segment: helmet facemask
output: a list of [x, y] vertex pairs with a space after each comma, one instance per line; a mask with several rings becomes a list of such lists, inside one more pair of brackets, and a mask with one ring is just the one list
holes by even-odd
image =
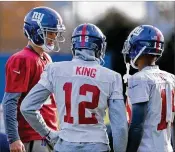
[[[40, 47], [45, 51], [48, 52], [59, 52], [60, 50], [60, 48], [59, 43], [63, 43], [65, 40], [64, 35], [63, 37], [63, 32], [65, 32], [65, 26], [63, 25], [59, 26], [61, 25], [58, 25], [57, 28], [42, 27], [43, 26], [39, 23], [38, 24], [40, 28], [37, 31], [37, 32], [41, 39], [43, 39], [44, 43], [41, 45], [36, 45]], [[54, 34], [55, 36], [54, 38], [50, 38], [49, 35], [51, 35]], [[53, 34], [50, 34], [51, 33]]]
[[124, 45], [122, 51], [122, 52], [124, 59], [125, 64], [130, 62], [129, 54], [130, 48], [131, 50], [131, 45], [127, 39], [124, 43]]
[[96, 57], [100, 59], [100, 62], [103, 66], [105, 63], [104, 58], [105, 56], [107, 44], [108, 43], [104, 41], [106, 40], [104, 39], [101, 45], [102, 45], [101, 48], [102, 49], [97, 52], [99, 53], [96, 53]]

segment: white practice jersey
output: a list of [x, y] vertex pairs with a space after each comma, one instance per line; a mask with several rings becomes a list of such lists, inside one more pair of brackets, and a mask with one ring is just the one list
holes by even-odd
[[163, 71], [158, 68], [158, 66], [148, 66], [143, 69], [139, 72], [135, 74], [129, 79], [128, 86], [128, 93], [129, 99], [132, 104], [144, 102], [148, 101], [148, 105], [146, 117], [144, 124], [144, 128], [143, 135], [138, 151], [139, 152], [173, 152], [171, 144], [171, 125], [173, 121], [174, 117], [175, 105], [174, 91], [175, 85], [175, 76], [167, 72]]
[[71, 61], [67, 61], [54, 63], [48, 65], [42, 75], [41, 79], [39, 83], [46, 87], [49, 90], [54, 93], [58, 109], [60, 125], [60, 133], [59, 135], [63, 140], [71, 142], [95, 142], [108, 143], [108, 139], [104, 122], [105, 111], [108, 106], [108, 99], [123, 99], [123, 92], [121, 75], [100, 65], [95, 61], [85, 61], [78, 59], [74, 59]]

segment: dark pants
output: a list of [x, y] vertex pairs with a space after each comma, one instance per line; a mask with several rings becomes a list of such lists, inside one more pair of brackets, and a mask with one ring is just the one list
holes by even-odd
[[7, 142], [7, 136], [5, 135], [6, 134], [0, 133], [0, 152], [10, 152], [8, 140]]

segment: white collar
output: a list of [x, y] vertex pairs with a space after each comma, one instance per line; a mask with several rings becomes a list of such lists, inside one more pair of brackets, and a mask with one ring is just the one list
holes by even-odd
[[141, 71], [146, 70], [155, 69], [159, 69], [159, 66], [157, 65], [151, 65], [153, 66], [148, 66], [144, 67]]

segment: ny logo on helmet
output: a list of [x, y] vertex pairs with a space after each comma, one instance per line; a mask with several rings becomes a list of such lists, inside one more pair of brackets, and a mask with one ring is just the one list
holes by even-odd
[[131, 34], [132, 36], [132, 34], [136, 36], [138, 36], [144, 29], [140, 27], [138, 27], [135, 29], [134, 30]]
[[40, 23], [42, 20], [44, 16], [44, 14], [38, 12], [34, 12], [32, 17], [32, 21], [35, 21]]

